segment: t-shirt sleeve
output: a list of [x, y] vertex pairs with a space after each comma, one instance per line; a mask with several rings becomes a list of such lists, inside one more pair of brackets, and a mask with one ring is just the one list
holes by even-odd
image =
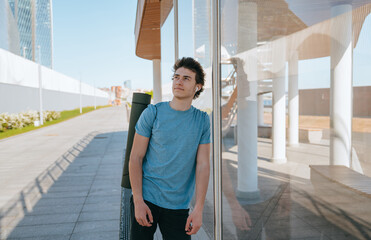
[[153, 124], [153, 123], [155, 119], [156, 110], [154, 105], [151, 104], [147, 106], [147, 107], [142, 113], [137, 122], [135, 127], [136, 133], [149, 138], [151, 135]]
[[205, 111], [204, 114], [204, 120], [203, 129], [201, 137], [200, 144], [204, 144], [211, 143], [210, 134], [210, 120], [208, 115]]

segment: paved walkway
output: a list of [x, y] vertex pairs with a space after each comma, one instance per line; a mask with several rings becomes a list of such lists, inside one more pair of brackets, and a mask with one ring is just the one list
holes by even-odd
[[[0, 141], [0, 239], [35, 239], [39, 240], [82, 239], [119, 239], [119, 231], [122, 160], [127, 136], [127, 118], [125, 108], [112, 107], [88, 113], [62, 123]], [[237, 186], [237, 156], [238, 148], [231, 139], [225, 138], [223, 142], [223, 239], [310, 239], [371, 239], [371, 200], [334, 185], [312, 186], [308, 164], [328, 164], [328, 145], [301, 144], [297, 147], [287, 147], [288, 163], [280, 165], [270, 163], [272, 143], [270, 139], [259, 138], [258, 148], [259, 188], [261, 193], [262, 201], [255, 203], [238, 201], [233, 194]], [[193, 239], [205, 240], [213, 238], [213, 215], [212, 178], [211, 176], [204, 210], [203, 227]], [[251, 221], [251, 230], [244, 230], [248, 214]], [[158, 232], [155, 239], [162, 239]]]
[[[0, 141], [0, 239], [27, 239], [48, 240], [82, 239], [96, 240], [119, 239], [119, 227], [120, 215], [122, 162], [126, 144], [128, 124], [125, 107], [112, 107], [97, 110], [58, 124], [37, 130]], [[197, 240], [209, 239], [202, 228], [192, 239]], [[154, 239], [162, 239], [161, 234], [157, 231]]]
[[120, 189], [123, 150], [126, 146], [127, 126], [126, 109], [118, 107], [112, 107], [91, 112], [62, 123], [0, 141], [0, 233], [1, 239], [64, 239], [118, 239], [120, 210]]

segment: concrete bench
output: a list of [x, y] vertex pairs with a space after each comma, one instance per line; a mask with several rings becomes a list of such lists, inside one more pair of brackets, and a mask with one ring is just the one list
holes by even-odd
[[265, 126], [258, 126], [258, 137], [265, 138], [271, 138], [272, 134], [272, 126], [268, 125], [263, 125]]
[[310, 165], [311, 173], [311, 179], [312, 183], [316, 184], [320, 184], [325, 179], [338, 184], [349, 189], [365, 196], [371, 199], [371, 178], [361, 174], [349, 168], [344, 166], [334, 165]]
[[310, 128], [300, 128], [299, 131], [299, 141], [301, 142], [318, 143], [322, 140], [322, 129]]
[[[320, 143], [322, 139], [322, 129], [312, 128], [300, 128], [299, 131], [299, 140], [300, 142], [309, 143]], [[258, 137], [267, 138], [271, 138], [272, 136], [272, 126], [266, 125], [268, 126], [258, 126]], [[286, 136], [287, 138], [289, 134], [289, 130], [287, 127], [286, 132]]]

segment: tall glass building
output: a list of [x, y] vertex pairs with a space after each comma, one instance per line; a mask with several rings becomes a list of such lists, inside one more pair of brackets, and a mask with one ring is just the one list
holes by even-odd
[[20, 47], [19, 34], [16, 21], [15, 20], [8, 3], [8, 0], [0, 0], [0, 48], [5, 49], [11, 52], [19, 55], [20, 53]]
[[33, 61], [38, 62], [40, 53], [40, 60], [41, 64], [52, 69], [52, 4], [51, 0], [0, 0], [0, 13], [5, 13], [0, 15], [0, 31], [1, 35], [0, 40], [0, 47]]

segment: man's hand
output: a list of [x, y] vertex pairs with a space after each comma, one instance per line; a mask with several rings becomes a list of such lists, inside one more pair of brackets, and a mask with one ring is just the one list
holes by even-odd
[[189, 216], [187, 220], [185, 228], [186, 234], [191, 235], [195, 234], [198, 232], [202, 225], [202, 211], [193, 210], [191, 214]]
[[[153, 217], [149, 208], [145, 202], [143, 201], [139, 201], [138, 203], [134, 203], [135, 209], [135, 217], [137, 222], [142, 226], [151, 227], [153, 222]], [[148, 219], [147, 217], [148, 215]]]
[[251, 227], [252, 224], [249, 213], [242, 207], [238, 204], [239, 205], [235, 204], [237, 205], [230, 208], [232, 208], [232, 215], [233, 221], [236, 227], [240, 230], [245, 231], [249, 231]]

